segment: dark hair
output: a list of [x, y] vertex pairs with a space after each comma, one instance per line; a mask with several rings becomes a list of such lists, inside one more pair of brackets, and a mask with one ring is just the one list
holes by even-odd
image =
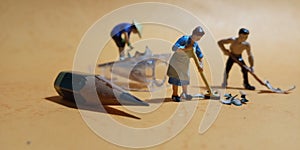
[[244, 34], [248, 35], [250, 33], [248, 29], [244, 28], [242, 28], [239, 30], [239, 34]]

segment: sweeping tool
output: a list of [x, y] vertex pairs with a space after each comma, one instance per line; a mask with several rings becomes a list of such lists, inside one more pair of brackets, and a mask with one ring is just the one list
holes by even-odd
[[237, 59], [231, 52], [229, 56], [230, 58], [231, 56], [231, 60], [232, 59], [239, 65], [247, 70], [260, 84], [266, 87], [272, 91], [272, 92], [277, 93], [286, 94], [295, 89], [296, 87], [295, 85], [290, 87], [289, 89], [283, 90], [279, 88], [275, 88], [271, 85], [269, 81], [265, 80], [266, 81], [262, 81], [254, 72], [250, 71], [250, 68], [246, 65], [245, 65], [238, 60]]
[[203, 70], [201, 66], [200, 65], [199, 59], [198, 58], [195, 53], [194, 51], [192, 57], [195, 62], [197, 68], [203, 81], [204, 81], [206, 87], [208, 91], [207, 91], [208, 93], [204, 95], [204, 98], [207, 99], [212, 99], [219, 100], [220, 98], [220, 94], [219, 96], [218, 92], [213, 92], [212, 89], [208, 83], [208, 82], [203, 72]]

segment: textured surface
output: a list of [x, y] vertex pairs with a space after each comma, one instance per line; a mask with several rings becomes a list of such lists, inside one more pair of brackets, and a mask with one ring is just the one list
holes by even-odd
[[[21, 1], [11, 0], [2, 0], [0, 7], [1, 32], [0, 37], [0, 75], [0, 141], [1, 149], [32, 149], [37, 150], [58, 149], [123, 149], [104, 140], [91, 131], [83, 120], [75, 104], [61, 101], [53, 86], [54, 79], [59, 72], [65, 70], [71, 70], [76, 50], [81, 38], [91, 25], [104, 15], [122, 6], [140, 1], [93, 0], [89, 1], [69, 0], [44, 0], [40, 1], [32, 0]], [[247, 27], [250, 31], [249, 41], [251, 44], [255, 60], [255, 71], [262, 78], [268, 79], [274, 87], [287, 87], [300, 84], [299, 52], [300, 30], [300, 2], [296, 0], [283, 1], [277, 0], [264, 0], [242, 1], [238, 0], [212, 1], [193, 0], [188, 2], [168, 0], [163, 2], [174, 4], [188, 10], [201, 19], [211, 31], [217, 40], [223, 38], [234, 36], [240, 27]], [[300, 93], [298, 89], [289, 94], [274, 94], [269, 92], [250, 76], [250, 82], [257, 87], [257, 91], [247, 91], [249, 103], [240, 107], [232, 105], [223, 105], [218, 117], [208, 131], [203, 134], [198, 133], [199, 123], [203, 116], [208, 101], [200, 101], [195, 114], [185, 128], [177, 136], [162, 144], [148, 149], [198, 149], [221, 150], [241, 149], [245, 150], [262, 149], [280, 150], [285, 149], [300, 149], [300, 142], [300, 104], [299, 99]], [[150, 113], [138, 113], [132, 112], [120, 106], [104, 106], [107, 112], [91, 107], [84, 108], [101, 116], [111, 116], [123, 124], [134, 127], [150, 127], [166, 120], [176, 109], [178, 103], [166, 101], [157, 109]], [[242, 87], [242, 77], [239, 69], [236, 64], [230, 72], [228, 93], [238, 94], [238, 90]], [[166, 31], [150, 31], [145, 28], [143, 35], [153, 34], [174, 42], [181, 35]], [[117, 51], [105, 51], [106, 58], [100, 58], [99, 62], [107, 62], [117, 57]], [[140, 98], [147, 101], [153, 105], [157, 103], [155, 99], [148, 100], [150, 95], [139, 93], [134, 93]], [[190, 91], [194, 92], [198, 90], [199, 85], [190, 85]], [[106, 49], [116, 49], [114, 43], [109, 43]], [[171, 88], [168, 87], [167, 97], [171, 96]], [[137, 40], [137, 36], [132, 36], [133, 42]]]

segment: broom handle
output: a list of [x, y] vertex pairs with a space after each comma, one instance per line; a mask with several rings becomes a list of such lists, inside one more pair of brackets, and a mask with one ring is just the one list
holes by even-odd
[[200, 65], [200, 63], [197, 56], [196, 55], [194, 51], [193, 50], [193, 54], [192, 57], [195, 62], [197, 68], [201, 76], [201, 77], [205, 84], [207, 89], [208, 89], [209, 94], [213, 93], [212, 92], [212, 90], [208, 83], [207, 79], [206, 78]]
[[247, 66], [243, 64], [235, 58], [233, 54], [231, 53], [230, 52], [229, 57], [231, 57], [231, 59], [232, 59], [242, 67], [246, 69], [261, 85], [267, 86], [257, 75], [249, 70], [248, 66]]

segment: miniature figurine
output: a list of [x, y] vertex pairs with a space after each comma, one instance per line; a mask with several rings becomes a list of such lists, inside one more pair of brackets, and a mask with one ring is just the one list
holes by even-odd
[[133, 47], [130, 42], [130, 36], [131, 32], [139, 35], [140, 39], [142, 37], [141, 34], [142, 30], [142, 26], [135, 21], [132, 22], [134, 23], [121, 23], [117, 25], [112, 29], [111, 34], [112, 39], [114, 40], [119, 49], [119, 54], [120, 58], [118, 59], [123, 60], [125, 59], [125, 52], [124, 50], [125, 48], [126, 43], [127, 45], [130, 49], [133, 49]]
[[[254, 73], [254, 67], [253, 69], [254, 63], [254, 59], [253, 55], [251, 51], [250, 44], [246, 41], [248, 37], [249, 33], [249, 29], [241, 28], [239, 31], [238, 37], [233, 37], [225, 39], [220, 40], [218, 43], [219, 46], [225, 55], [229, 56], [226, 65], [226, 67], [224, 75], [224, 79], [222, 85], [223, 89], [227, 87], [227, 82], [228, 76], [233, 64], [235, 63], [234, 59], [236, 59], [244, 65], [245, 65], [245, 63], [242, 57], [242, 53], [245, 49], [248, 55], [248, 59], [250, 66], [249, 70]], [[241, 67], [243, 75], [244, 81], [244, 85], [245, 89], [251, 90], [255, 90], [255, 87], [249, 84], [248, 77], [248, 71], [245, 67]], [[224, 44], [230, 44], [229, 49], [225, 48]]]
[[[192, 35], [185, 35], [178, 39], [176, 43], [173, 45], [172, 49], [175, 53], [172, 55], [167, 72], [167, 74], [169, 77], [168, 83], [172, 84], [172, 91], [173, 89], [172, 99], [173, 101], [180, 102], [182, 98], [188, 100], [192, 99], [192, 96], [188, 94], [187, 87], [189, 84], [190, 77], [189, 76], [189, 70], [190, 58], [192, 58], [195, 52], [199, 60], [202, 70], [203, 66], [202, 61], [203, 55], [197, 43], [202, 37], [205, 33], [203, 29], [199, 26], [193, 30]], [[182, 93], [179, 97], [178, 95], [178, 86], [182, 86]]]

